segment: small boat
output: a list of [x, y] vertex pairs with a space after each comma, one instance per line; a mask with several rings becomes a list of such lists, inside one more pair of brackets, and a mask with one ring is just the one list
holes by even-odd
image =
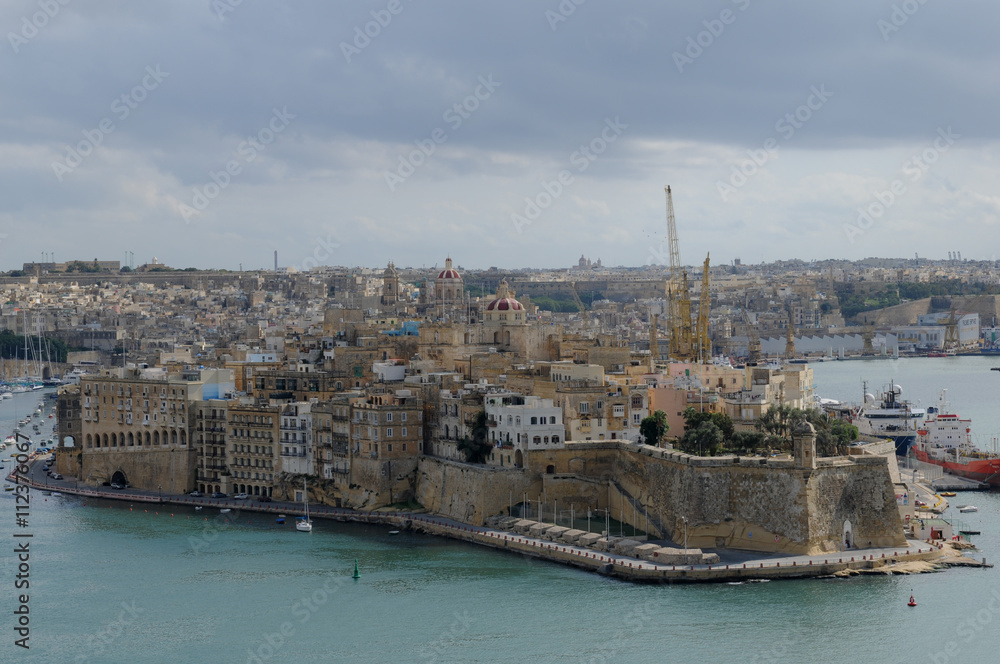
[[296, 517], [295, 529], [302, 532], [311, 532], [313, 527], [312, 522], [309, 517], [307, 487], [305, 477], [303, 481], [304, 490], [303, 494], [304, 502], [304, 508], [305, 514], [301, 517]]
[[220, 513], [225, 514], [231, 512], [231, 509], [229, 508], [222, 508], [221, 510], [220, 508]]
[[970, 505], [959, 507], [959, 512], [964, 513], [969, 513], [979, 511], [977, 507]]
[[945, 497], [954, 497], [957, 495], [956, 492], [948, 491], [943, 492], [939, 493], [940, 496]]
[[49, 491], [42, 491], [42, 495], [45, 496], [51, 496], [53, 492]]
[[401, 532], [398, 530], [390, 530], [389, 533], [389, 535], [397, 535]]
[[201, 506], [196, 506], [194, 507], [195, 511], [200, 511], [204, 508]]
[[283, 524], [285, 523], [286, 515], [282, 514], [279, 514], [276, 519], [276, 523], [279, 524]]
[[993, 367], [992, 366], [991, 371], [1000, 371], [1000, 367]]
[[911, 595], [907, 604], [908, 606], [913, 607], [917, 606], [917, 603], [913, 595]]
[[980, 535], [982, 531], [974, 530], [961, 530], [959, 531], [961, 535]]

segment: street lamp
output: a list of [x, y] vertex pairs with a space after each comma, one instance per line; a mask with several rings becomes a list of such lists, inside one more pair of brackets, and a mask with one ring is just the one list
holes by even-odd
[[684, 547], [685, 553], [687, 550], [687, 527], [688, 521], [686, 517], [682, 515], [681, 519], [684, 524]]

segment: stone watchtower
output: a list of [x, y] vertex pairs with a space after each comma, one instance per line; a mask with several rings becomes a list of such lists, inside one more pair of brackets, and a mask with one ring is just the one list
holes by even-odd
[[802, 421], [796, 425], [792, 432], [794, 465], [796, 469], [808, 469], [813, 470], [817, 468], [816, 457], [816, 433], [814, 427], [807, 421]]

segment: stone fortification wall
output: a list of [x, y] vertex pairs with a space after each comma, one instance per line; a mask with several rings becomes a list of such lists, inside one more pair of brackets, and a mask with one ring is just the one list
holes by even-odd
[[82, 458], [81, 483], [100, 485], [111, 480], [116, 470], [124, 473], [129, 484], [149, 489], [161, 487], [164, 493], [185, 493], [191, 491], [194, 486], [195, 455], [192, 449], [145, 449], [125, 448], [127, 451], [113, 452], [85, 453]]
[[794, 460], [725, 457], [703, 458], [629, 443], [570, 444], [566, 450], [540, 452], [528, 460], [537, 473], [552, 470], [558, 474], [578, 474], [611, 480], [612, 491], [596, 493], [600, 509], [610, 505], [614, 516], [641, 529], [648, 523], [655, 535], [658, 530], [676, 542], [683, 541], [686, 521], [688, 546], [704, 548], [729, 548], [796, 553], [816, 553], [841, 549], [846, 531], [857, 545], [902, 546], [905, 541], [885, 458], [868, 456], [819, 460], [817, 469], [796, 468]]
[[[405, 504], [415, 499], [415, 480], [417, 476], [417, 459], [386, 460], [354, 458], [349, 474], [337, 474], [328, 479], [308, 475], [307, 482], [310, 503], [321, 505], [359, 509], [376, 509], [396, 504]], [[276, 478], [273, 495], [276, 500], [295, 501], [295, 491], [302, 489], [303, 475], [283, 475]]]
[[539, 493], [538, 477], [533, 478], [526, 469], [493, 468], [462, 463], [425, 456], [419, 460], [416, 481], [416, 501], [431, 512], [476, 525], [482, 525], [487, 517], [507, 512], [510, 503], [518, 504], [525, 493], [531, 498]]

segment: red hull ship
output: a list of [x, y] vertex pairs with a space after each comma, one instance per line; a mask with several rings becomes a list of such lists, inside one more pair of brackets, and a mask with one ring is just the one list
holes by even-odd
[[1000, 455], [979, 450], [971, 442], [971, 419], [961, 419], [958, 415], [949, 413], [942, 392], [941, 407], [928, 418], [920, 427], [916, 443], [912, 446], [912, 451], [918, 460], [940, 466], [948, 473], [988, 484], [992, 486], [1000, 486]]

